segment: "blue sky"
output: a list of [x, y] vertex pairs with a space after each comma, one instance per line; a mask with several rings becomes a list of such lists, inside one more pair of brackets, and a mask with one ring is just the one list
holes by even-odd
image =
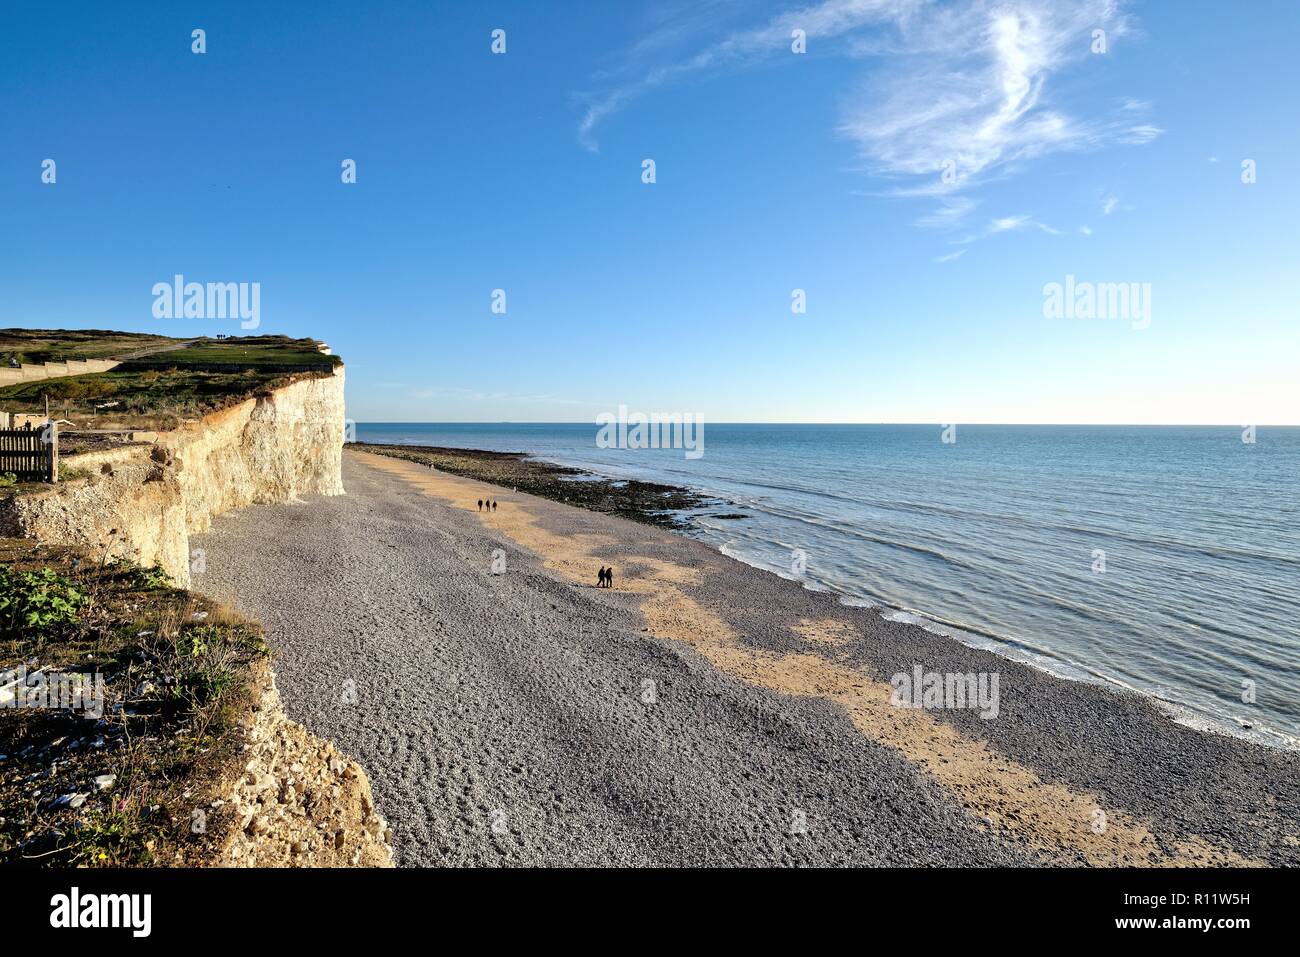
[[[154, 319], [152, 285], [180, 273], [197, 282], [261, 282], [261, 331], [324, 337], [347, 362], [349, 415], [361, 421], [586, 421], [615, 408], [701, 413], [707, 421], [1300, 423], [1300, 337], [1294, 281], [1300, 249], [1300, 71], [1294, 62], [1300, 6], [1292, 2], [1109, 3], [1104, 0], [815, 0], [805, 5], [724, 0], [643, 3], [265, 3], [31, 4], [9, 10], [0, 39], [1, 325], [121, 328], [186, 336], [239, 331], [230, 319]], [[1150, 284], [1150, 322], [1045, 318], [1044, 285], [1077, 281]], [[207, 30], [207, 53], [191, 52], [193, 28]], [[357, 184], [339, 181], [345, 158], [357, 161]], [[807, 314], [791, 313], [793, 289], [806, 290]], [[57, 183], [41, 183], [43, 159], [57, 161]], [[491, 31], [506, 30], [506, 53], [491, 53]], [[506, 290], [506, 315], [489, 309], [496, 288]], [[805, 31], [807, 53], [791, 52], [792, 30]], [[656, 183], [642, 183], [643, 159], [656, 161]], [[1093, 29], [1106, 30], [1106, 52], [1092, 53]], [[1241, 183], [1245, 159], [1256, 162], [1256, 183]]]

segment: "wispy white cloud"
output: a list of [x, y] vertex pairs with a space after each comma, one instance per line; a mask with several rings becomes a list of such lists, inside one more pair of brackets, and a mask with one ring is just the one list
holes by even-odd
[[[581, 144], [595, 151], [597, 130], [607, 119], [658, 88], [768, 63], [790, 53], [791, 34], [796, 28], [806, 32], [809, 52], [837, 54], [873, 61], [856, 87], [844, 91], [839, 133], [855, 144], [864, 170], [886, 180], [885, 195], [931, 198], [939, 203], [914, 221], [917, 227], [952, 231], [964, 225], [977, 203], [961, 194], [972, 187], [1022, 173], [1028, 161], [1052, 154], [1149, 143], [1164, 132], [1148, 120], [1151, 102], [1128, 96], [1086, 108], [1064, 106], [1050, 94], [1054, 76], [1100, 64], [1133, 28], [1123, 9], [1128, 0], [821, 0], [771, 16], [758, 26], [734, 27], [743, 7], [708, 0], [708, 14], [720, 25], [711, 38], [707, 16], [696, 16], [687, 31], [663, 26], [629, 52], [633, 67], [600, 76], [594, 90], [579, 97], [584, 109], [578, 132]], [[1061, 231], [1044, 224], [1012, 217], [996, 221], [959, 243], [1031, 226], [1054, 236]], [[1094, 29], [1106, 30], [1110, 53], [1092, 54], [1091, 37]]]
[[956, 260], [957, 259], [964, 255], [967, 250], [963, 248], [950, 253], [940, 256], [935, 259], [935, 263], [944, 263]]
[[1015, 230], [1021, 228], [1027, 224], [1031, 219], [1027, 216], [1010, 216], [993, 220], [989, 227], [989, 233], [993, 234]]
[[966, 245], [1001, 234], [1033, 229], [1052, 235], [1062, 235], [1061, 230], [1040, 221], [1030, 214], [1020, 214], [996, 218], [990, 221], [983, 229], [966, 235], [959, 239], [953, 240], [954, 245]]
[[[725, 70], [743, 68], [781, 53], [790, 54], [791, 36], [795, 29], [803, 30], [810, 46], [819, 40], [836, 39], [869, 25], [877, 26], [907, 23], [916, 11], [928, 5], [932, 0], [822, 0], [814, 4], [777, 15], [758, 27], [733, 31], [706, 44], [692, 54], [647, 68], [638, 73], [624, 77], [596, 92], [579, 95], [585, 111], [579, 125], [579, 140], [588, 150], [599, 150], [595, 132], [599, 124], [638, 98], [658, 88]], [[667, 45], [656, 40], [657, 47]]]
[[876, 173], [904, 180], [923, 177], [953, 192], [1016, 164], [1055, 152], [1091, 150], [1115, 143], [1147, 143], [1163, 131], [1142, 119], [1150, 104], [1132, 98], [1124, 101], [1108, 115], [1073, 117], [1048, 97], [1049, 79], [1069, 68], [1083, 66], [1091, 56], [1088, 40], [1094, 28], [1105, 29], [1112, 42], [1129, 30], [1118, 0], [970, 0], [930, 9], [899, 27], [906, 41], [888, 63], [887, 79], [864, 84], [841, 127]]
[[1110, 140], [1145, 143], [1162, 131], [1141, 119], [1151, 103], [1132, 97], [1121, 99], [1118, 114], [1108, 119], [1076, 119], [1050, 106], [1044, 93], [1050, 76], [1089, 58], [1091, 30], [1105, 29], [1111, 44], [1130, 30], [1119, 0], [917, 0], [822, 0], [770, 17], [760, 26], [729, 30], [717, 37], [690, 42], [708, 31], [710, 17], [719, 24], [735, 17], [733, 4], [708, 3], [684, 24], [660, 23], [628, 51], [629, 69], [599, 77], [598, 88], [579, 97], [585, 107], [578, 134], [585, 146], [596, 150], [596, 127], [637, 98], [663, 86], [753, 64], [790, 51], [792, 30], [804, 30], [811, 51], [820, 41], [841, 40], [838, 51], [855, 57], [889, 57], [887, 77], [864, 86], [849, 104], [842, 129], [881, 173], [938, 176], [945, 162], [954, 162], [960, 183], [1001, 164], [1058, 150], [1092, 148]]
[[915, 225], [924, 228], [950, 229], [963, 222], [977, 204], [975, 200], [963, 196], [941, 197], [939, 205], [915, 221]]
[[1116, 141], [1123, 145], [1144, 145], [1154, 140], [1165, 131], [1161, 128], [1148, 123], [1143, 123], [1114, 130]]
[[1118, 197], [1112, 194], [1104, 197], [1102, 203], [1102, 215], [1107, 216], [1111, 215], [1118, 206], [1119, 202]]

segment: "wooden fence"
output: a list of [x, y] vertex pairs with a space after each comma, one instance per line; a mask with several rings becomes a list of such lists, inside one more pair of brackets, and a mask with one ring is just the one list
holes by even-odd
[[43, 427], [0, 430], [0, 474], [11, 473], [20, 481], [39, 481], [56, 482], [58, 477], [58, 425], [51, 424]]

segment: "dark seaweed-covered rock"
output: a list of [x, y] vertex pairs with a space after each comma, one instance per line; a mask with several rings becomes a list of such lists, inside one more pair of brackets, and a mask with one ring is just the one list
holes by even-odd
[[[536, 460], [521, 452], [505, 452], [407, 445], [387, 445], [358, 442], [352, 445], [363, 450], [427, 465], [445, 472], [532, 494], [595, 511], [615, 514], [648, 524], [679, 529], [689, 524], [683, 513], [717, 505], [719, 501], [683, 488], [638, 480], [617, 480], [589, 475], [577, 469]], [[740, 518], [745, 516], [733, 514], [713, 517]]]

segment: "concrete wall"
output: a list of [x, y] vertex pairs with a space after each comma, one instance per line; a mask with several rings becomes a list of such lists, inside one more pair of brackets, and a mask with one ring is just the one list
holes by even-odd
[[20, 429], [28, 427], [35, 429], [43, 428], [49, 420], [44, 414], [14, 413], [7, 415], [10, 423], [8, 427], [14, 429]]
[[75, 360], [23, 365], [17, 368], [0, 367], [0, 387], [28, 381], [35, 381], [53, 378], [105, 372], [117, 367], [120, 363], [114, 360]]

